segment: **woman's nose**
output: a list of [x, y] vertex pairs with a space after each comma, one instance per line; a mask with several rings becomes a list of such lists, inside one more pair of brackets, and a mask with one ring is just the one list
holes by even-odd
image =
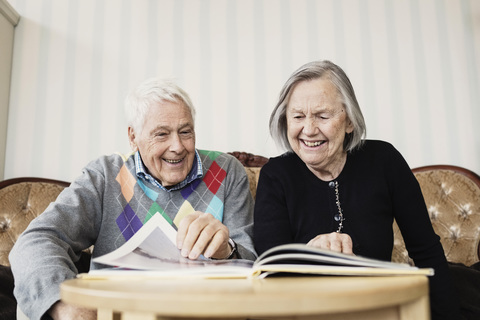
[[317, 133], [317, 131], [318, 127], [314, 118], [307, 118], [304, 124], [303, 131], [304, 134], [309, 135], [313, 135]]

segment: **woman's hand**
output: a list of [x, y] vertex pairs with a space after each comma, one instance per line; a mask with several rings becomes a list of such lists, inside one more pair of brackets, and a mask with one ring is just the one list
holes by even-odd
[[353, 245], [351, 237], [347, 234], [343, 233], [334, 232], [327, 234], [321, 234], [317, 236], [308, 242], [307, 245], [323, 249], [327, 249], [333, 251], [348, 254], [353, 254], [352, 247], [353, 249]]
[[197, 211], [184, 217], [178, 226], [177, 239], [177, 246], [181, 251], [182, 256], [192, 259], [196, 259], [202, 254], [208, 258], [222, 259], [228, 256], [232, 249], [228, 242], [229, 238], [229, 232], [228, 228], [211, 214]]

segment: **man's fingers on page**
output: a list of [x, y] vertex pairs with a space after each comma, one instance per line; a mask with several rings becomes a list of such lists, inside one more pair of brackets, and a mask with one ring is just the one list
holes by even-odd
[[193, 259], [197, 259], [205, 250], [211, 241], [215, 234], [216, 230], [215, 226], [211, 224], [207, 224], [199, 233], [199, 234], [195, 242], [191, 251], [188, 256], [188, 258]]
[[197, 230], [197, 234], [195, 236], [195, 240], [191, 241], [191, 245], [186, 249], [190, 250], [198, 235], [203, 228], [203, 225], [207, 224], [206, 219], [208, 222], [208, 217], [214, 217], [209, 214], [198, 211], [189, 214], [184, 217], [181, 221], [178, 227], [177, 234], [177, 246], [179, 249], [183, 249], [187, 235], [191, 231], [193, 235]]
[[[184, 257], [189, 257], [190, 254], [193, 247], [196, 242], [199, 235], [202, 229], [199, 227], [198, 223], [194, 223], [198, 220], [196, 219], [193, 220], [189, 219], [184, 222], [187, 217], [192, 218], [188, 216], [183, 219], [178, 231], [177, 236], [177, 245], [181, 250], [181, 255]], [[181, 236], [180, 234], [181, 231]]]
[[177, 243], [177, 248], [179, 249], [183, 249], [185, 240], [185, 238], [189, 229], [190, 225], [193, 221], [197, 219], [200, 214], [199, 212], [194, 212], [184, 217], [179, 224], [178, 227], [176, 239]]
[[[182, 241], [181, 252], [182, 256], [192, 259], [196, 259], [203, 251], [215, 232], [214, 227], [209, 227], [209, 225], [214, 226], [218, 222], [210, 213], [196, 212], [188, 215], [182, 220], [181, 227], [184, 233], [183, 239], [179, 238], [176, 238]], [[199, 239], [203, 232], [207, 233], [203, 236], [206, 238]]]
[[217, 259], [222, 259], [225, 257], [227, 257], [231, 250], [230, 245], [229, 247], [228, 241], [229, 237], [228, 228], [225, 227], [220, 230], [214, 235], [205, 251], [204, 256], [208, 258], [213, 257]]

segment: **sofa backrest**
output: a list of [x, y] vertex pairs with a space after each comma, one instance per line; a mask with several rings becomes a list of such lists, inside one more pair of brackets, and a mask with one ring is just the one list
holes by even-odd
[[68, 182], [50, 179], [34, 178], [25, 177], [5, 180], [0, 182], [0, 265], [9, 266], [8, 254], [21, 233], [23, 232], [31, 221], [45, 210], [50, 203], [54, 201], [62, 190], [70, 184]]
[[234, 151], [236, 152], [230, 152], [230, 154], [237, 158], [243, 165], [249, 179], [250, 185], [250, 191], [254, 199], [256, 198], [256, 190], [259, 176], [261, 168], [264, 164], [268, 162], [268, 158], [262, 156], [256, 155], [250, 153], [242, 152]]
[[[448, 261], [469, 266], [479, 261], [480, 255], [480, 178], [476, 173], [461, 167], [449, 165], [432, 165], [412, 169], [420, 185], [434, 230], [439, 236]], [[399, 262], [413, 263], [406, 253], [404, 242], [396, 224], [394, 224], [395, 242], [392, 260]]]

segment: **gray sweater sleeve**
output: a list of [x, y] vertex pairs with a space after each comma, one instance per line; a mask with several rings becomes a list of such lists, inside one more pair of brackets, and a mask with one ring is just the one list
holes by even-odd
[[9, 256], [15, 280], [15, 286], [14, 293], [21, 310], [32, 320], [40, 319], [45, 312], [60, 298], [60, 285], [64, 280], [74, 278], [78, 272], [74, 264], [79, 258], [81, 251], [91, 246], [96, 238], [99, 222], [101, 218], [101, 200], [102, 194], [97, 190], [102, 190], [103, 176], [93, 171], [85, 170], [82, 176], [60, 194], [55, 202], [50, 204], [46, 211], [33, 220], [15, 244]]
[[243, 165], [237, 159], [232, 159], [227, 177], [227, 193], [225, 199], [225, 208], [223, 222], [229, 229], [230, 234], [230, 238], [234, 240], [237, 244], [239, 257], [244, 259], [255, 260], [257, 256], [253, 244], [253, 213], [254, 201], [250, 192], [249, 185], [249, 181]]

